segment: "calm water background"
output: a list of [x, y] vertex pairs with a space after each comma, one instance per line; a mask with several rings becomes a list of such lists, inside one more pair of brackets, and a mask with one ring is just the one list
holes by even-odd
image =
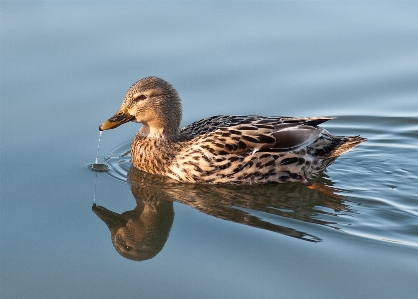
[[[418, 290], [418, 5], [415, 1], [373, 2], [206, 2], [16, 1], [1, 1], [1, 298], [320, 298], [416, 298]], [[337, 190], [338, 198], [309, 192], [302, 186], [289, 185], [254, 189], [227, 189], [225, 199], [244, 198], [254, 206], [238, 207], [249, 217], [284, 229], [314, 236], [320, 242], [309, 242], [299, 237], [222, 219], [199, 212], [198, 206], [174, 202], [175, 217], [167, 243], [156, 257], [141, 263], [125, 259], [113, 249], [107, 228], [91, 211], [96, 175], [85, 167], [94, 161], [98, 135], [98, 125], [117, 110], [127, 89], [137, 80], [148, 75], [157, 75], [172, 83], [183, 98], [184, 125], [201, 118], [217, 114], [247, 114], [339, 117], [323, 126], [335, 134], [366, 136], [369, 141], [337, 160], [318, 181]], [[129, 163], [109, 159], [114, 168], [110, 173], [98, 175], [96, 200], [99, 204], [119, 213], [135, 208], [135, 200], [126, 179]], [[138, 127], [135, 123], [102, 134], [101, 160], [121, 155]], [[272, 203], [259, 208], [256, 203], [262, 199]], [[213, 197], [217, 211], [226, 208]], [[218, 190], [210, 187], [204, 194], [217, 194]], [[268, 189], [268, 198], [256, 196]]]

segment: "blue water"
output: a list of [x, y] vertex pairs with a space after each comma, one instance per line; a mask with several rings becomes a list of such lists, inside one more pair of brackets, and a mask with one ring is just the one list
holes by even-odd
[[[2, 298], [122, 298], [415, 298], [418, 293], [418, 158], [418, 4], [414, 2], [279, 2], [205, 1], [193, 2], [29, 1], [1, 1], [0, 20], [1, 69], [0, 108], [0, 180], [0, 294]], [[205, 117], [221, 114], [245, 114], [338, 117], [322, 125], [335, 135], [363, 135], [368, 141], [338, 159], [315, 181], [323, 190], [312, 190], [298, 184], [251, 187], [195, 186], [168, 183], [131, 170], [129, 155], [124, 156], [139, 125], [131, 123], [103, 133], [99, 157], [113, 168], [109, 172], [94, 173], [85, 166], [95, 162], [99, 124], [115, 113], [131, 83], [150, 75], [156, 75], [174, 84], [183, 101], [183, 125]], [[169, 228], [162, 237], [164, 244], [153, 258], [140, 262], [124, 258], [115, 251], [108, 228], [92, 211], [94, 191], [97, 204], [117, 213], [133, 210], [155, 198], [157, 208], [164, 205]]]

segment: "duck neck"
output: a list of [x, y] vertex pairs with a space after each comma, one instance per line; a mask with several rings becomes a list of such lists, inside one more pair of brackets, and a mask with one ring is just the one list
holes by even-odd
[[167, 168], [175, 158], [177, 154], [181, 149], [181, 143], [175, 141], [176, 135], [170, 135], [166, 136], [165, 132], [157, 131], [145, 126], [143, 126], [136, 135], [131, 146], [131, 154], [133, 165], [139, 169], [154, 174], [165, 175], [167, 171]]
[[146, 138], [165, 140], [165, 141], [174, 142], [178, 140], [178, 136], [179, 132], [178, 128], [164, 127], [157, 127], [149, 126], [148, 124], [144, 124], [141, 128], [138, 133], [141, 137]]

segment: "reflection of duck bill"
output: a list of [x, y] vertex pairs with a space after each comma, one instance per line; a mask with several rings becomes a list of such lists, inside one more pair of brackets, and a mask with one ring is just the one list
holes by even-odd
[[104, 221], [109, 228], [109, 229], [126, 226], [127, 222], [127, 220], [122, 217], [123, 216], [119, 214], [109, 210], [101, 206], [97, 206], [96, 204], [93, 204], [92, 209], [95, 214], [103, 221]]

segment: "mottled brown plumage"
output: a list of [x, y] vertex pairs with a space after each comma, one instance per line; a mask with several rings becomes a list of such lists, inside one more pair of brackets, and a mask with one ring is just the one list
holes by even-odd
[[134, 138], [131, 149], [132, 162], [135, 167], [147, 172], [169, 177], [184, 182], [222, 184], [257, 184], [291, 182], [303, 182], [316, 176], [342, 154], [367, 140], [359, 136], [349, 137], [331, 135], [317, 125], [334, 118], [324, 117], [308, 117], [304, 118], [288, 117], [240, 116], [215, 116], [197, 121], [181, 129], [179, 127], [182, 115], [181, 101], [176, 91], [168, 82], [156, 77], [147, 77], [135, 83], [128, 91], [120, 109], [112, 118], [100, 125], [99, 130], [111, 129], [129, 121], [141, 122], [142, 126]]

